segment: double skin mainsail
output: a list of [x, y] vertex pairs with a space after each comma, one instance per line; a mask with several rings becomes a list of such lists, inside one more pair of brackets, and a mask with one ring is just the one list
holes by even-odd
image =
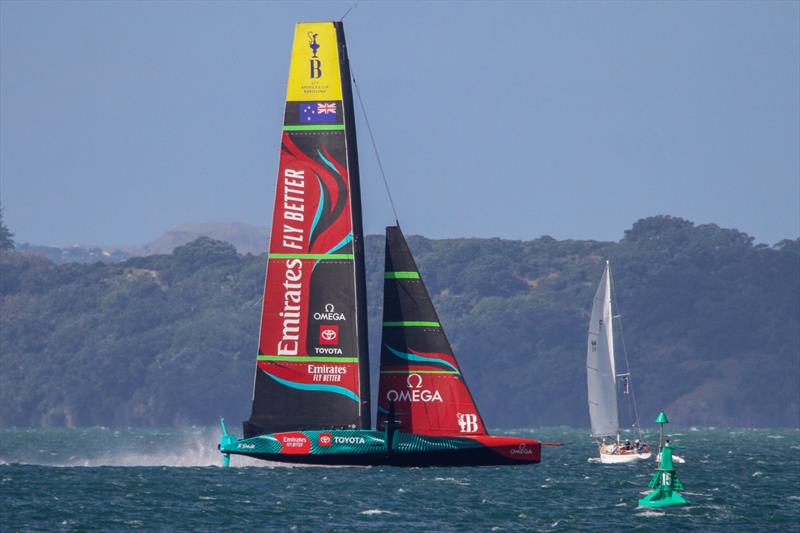
[[281, 143], [280, 158], [265, 287], [251, 419], [244, 423], [244, 437], [295, 429], [339, 428], [364, 429], [370, 428], [369, 385], [363, 239], [349, 66], [341, 23], [314, 23], [296, 25]]

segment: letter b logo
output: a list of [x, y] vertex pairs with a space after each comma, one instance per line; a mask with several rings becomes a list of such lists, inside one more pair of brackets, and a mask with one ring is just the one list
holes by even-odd
[[322, 74], [321, 65], [321, 61], [318, 59], [310, 59], [310, 76], [312, 79], [317, 78], [321, 78]]
[[457, 418], [461, 433], [472, 433], [478, 431], [477, 414], [467, 414], [457, 413]]

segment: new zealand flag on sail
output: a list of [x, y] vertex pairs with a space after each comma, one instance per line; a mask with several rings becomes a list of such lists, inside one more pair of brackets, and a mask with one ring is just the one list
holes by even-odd
[[300, 104], [299, 122], [302, 124], [335, 124], [337, 115], [337, 102], [310, 102]]

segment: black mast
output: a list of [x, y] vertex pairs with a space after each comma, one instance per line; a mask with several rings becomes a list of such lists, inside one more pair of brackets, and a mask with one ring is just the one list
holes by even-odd
[[347, 155], [351, 193], [351, 205], [355, 270], [356, 307], [358, 338], [361, 410], [360, 416], [361, 424], [360, 429], [371, 429], [369, 352], [368, 347], [367, 312], [365, 261], [360, 188], [360, 178], [356, 136], [356, 130], [350, 68], [342, 20], [334, 23], [336, 29], [339, 51], [347, 151]]

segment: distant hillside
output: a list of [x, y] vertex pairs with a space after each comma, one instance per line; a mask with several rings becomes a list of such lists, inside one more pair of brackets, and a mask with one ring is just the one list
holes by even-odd
[[179, 225], [155, 240], [142, 246], [126, 247], [120, 248], [132, 256], [137, 256], [172, 253], [174, 248], [188, 243], [200, 237], [207, 237], [232, 244], [238, 252], [244, 254], [251, 253], [256, 255], [265, 253], [269, 237], [268, 228], [233, 222], [234, 223], [208, 223], [186, 224]]
[[[410, 244], [484, 418], [490, 426], [588, 425], [584, 364], [588, 315], [605, 257], [611, 260], [641, 416], [649, 426], [662, 406], [676, 426], [800, 426], [800, 239], [782, 241], [775, 246], [753, 245], [752, 238], [740, 232], [663, 216], [638, 220], [619, 242], [557, 240], [545, 237], [531, 241], [409, 238]], [[116, 264], [56, 264], [42, 257], [12, 252], [0, 252], [0, 426], [153, 426], [215, 423], [221, 414], [231, 421], [246, 418], [249, 409], [264, 273], [263, 258], [238, 254], [232, 245], [202, 237], [169, 253], [137, 257]], [[370, 344], [375, 375], [380, 332], [383, 238], [373, 236], [366, 238]]]
[[244, 254], [265, 254], [269, 236], [269, 228], [234, 222], [232, 223], [203, 223], [179, 225], [153, 241], [142, 245], [123, 246], [113, 245], [76, 245], [65, 247], [40, 245], [25, 243], [17, 245], [17, 251], [35, 253], [58, 263], [71, 262], [89, 263], [98, 261], [106, 263], [120, 262], [131, 257], [171, 253], [175, 247], [186, 244], [200, 237], [207, 237], [233, 244], [238, 252]]
[[59, 246], [49, 246], [26, 243], [16, 244], [15, 250], [20, 253], [31, 254], [42, 256], [56, 263], [68, 263], [72, 262], [83, 263], [91, 263], [95, 262], [112, 263], [123, 261], [132, 256], [129, 253], [113, 247], [101, 247], [90, 245], [77, 245], [61, 247]]

